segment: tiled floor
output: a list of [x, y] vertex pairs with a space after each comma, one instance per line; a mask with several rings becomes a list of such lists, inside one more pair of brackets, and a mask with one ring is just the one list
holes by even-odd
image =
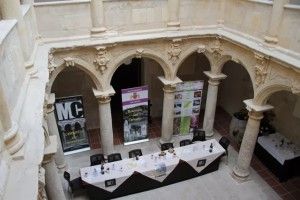
[[[277, 193], [282, 199], [287, 200], [300, 200], [300, 177], [293, 178], [284, 183], [280, 183], [273, 173], [267, 169], [259, 160], [256, 156], [253, 156], [252, 163], [251, 161], [251, 166]], [[214, 128], [219, 132], [221, 136], [226, 136], [231, 142], [232, 147], [237, 151], [239, 150], [239, 146], [233, 139], [229, 134], [229, 127], [231, 119], [231, 116], [220, 107], [218, 107], [216, 111]], [[161, 136], [161, 119], [157, 118], [154, 118], [149, 126], [150, 138], [156, 138]], [[113, 122], [114, 126], [114, 144], [118, 145], [123, 143], [123, 135], [122, 126], [119, 119]], [[99, 130], [94, 130], [89, 133], [90, 139], [90, 143], [92, 148], [100, 148], [99, 135]], [[204, 113], [203, 110], [200, 114], [200, 127], [202, 127]]]

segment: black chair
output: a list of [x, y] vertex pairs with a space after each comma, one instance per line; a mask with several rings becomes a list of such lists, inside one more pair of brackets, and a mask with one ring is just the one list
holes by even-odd
[[65, 179], [68, 183], [69, 188], [68, 189], [71, 194], [72, 198], [75, 193], [75, 195], [78, 194], [78, 195], [81, 194], [84, 190], [84, 189], [81, 178], [79, 177], [75, 179], [71, 180], [70, 181], [71, 177], [69, 173], [65, 171], [63, 175]]
[[225, 154], [223, 154], [223, 156], [226, 155], [226, 163], [228, 163], [228, 147], [230, 144], [230, 143], [229, 139], [223, 136], [222, 136], [220, 140], [219, 139], [219, 143], [225, 150]]
[[161, 144], [161, 151], [163, 151], [167, 150], [171, 148], [174, 148], [173, 143], [165, 143]]
[[225, 153], [227, 156], [228, 152], [228, 147], [230, 144], [230, 143], [229, 139], [223, 136], [224, 137], [221, 137], [220, 141], [219, 139], [219, 144], [224, 148], [226, 152]]
[[91, 166], [98, 165], [104, 162], [105, 162], [105, 158], [104, 158], [103, 154], [97, 154], [90, 156], [90, 164]]
[[119, 153], [114, 153], [107, 156], [107, 158], [108, 162], [112, 162], [122, 160], [121, 154]]
[[142, 152], [141, 149], [136, 149], [129, 151], [129, 158], [132, 158], [136, 156], [142, 156]]
[[205, 131], [200, 129], [195, 129], [193, 132], [193, 137], [192, 142], [199, 141], [204, 141], [206, 140], [205, 135]]
[[184, 139], [186, 140], [181, 140], [180, 142], [180, 146], [184, 146], [192, 144], [192, 141], [189, 139]]

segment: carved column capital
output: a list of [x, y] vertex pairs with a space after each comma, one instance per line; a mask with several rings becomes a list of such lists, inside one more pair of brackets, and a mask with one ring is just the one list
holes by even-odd
[[169, 93], [174, 93], [176, 90], [176, 85], [170, 84], [168, 85], [164, 85], [163, 90], [164, 92]]
[[97, 98], [97, 99], [99, 103], [99, 104], [103, 104], [110, 103], [111, 99], [111, 97], [109, 96], [101, 96]]

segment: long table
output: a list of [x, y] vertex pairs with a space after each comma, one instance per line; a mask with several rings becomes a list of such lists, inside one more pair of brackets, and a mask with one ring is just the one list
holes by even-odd
[[255, 153], [260, 160], [278, 177], [281, 182], [285, 181], [295, 175], [299, 175], [300, 159], [300, 149], [294, 144], [279, 133], [274, 133], [276, 134], [271, 134], [266, 136], [262, 136], [258, 137], [257, 144], [255, 149]]
[[[186, 146], [175, 148], [173, 153], [165, 151], [166, 155], [164, 156], [159, 156], [160, 152], [155, 153], [142, 156], [137, 160], [134, 158], [128, 158], [118, 161], [104, 164], [104, 169], [101, 170], [101, 165], [82, 168], [80, 170], [81, 178], [87, 185], [88, 192], [90, 199], [109, 199], [156, 188], [192, 178], [217, 170], [219, 166], [219, 162], [220, 158], [225, 152], [221, 145], [214, 139], [196, 143]], [[212, 152], [210, 146], [213, 145]]]

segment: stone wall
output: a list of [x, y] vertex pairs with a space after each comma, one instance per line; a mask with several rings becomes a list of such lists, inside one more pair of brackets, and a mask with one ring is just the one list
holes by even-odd
[[39, 33], [41, 37], [52, 38], [58, 38], [88, 35], [90, 33], [91, 23], [90, 9], [90, 5], [89, 1], [83, 1], [79, 2], [71, 1], [65, 1], [67, 2], [52, 3], [43, 5], [35, 5], [36, 16]]
[[232, 29], [236, 30], [258, 38], [263, 39], [267, 32], [270, 21], [272, 10], [272, 3], [259, 3], [258, 1], [236, 0], [226, 0], [225, 26]]

